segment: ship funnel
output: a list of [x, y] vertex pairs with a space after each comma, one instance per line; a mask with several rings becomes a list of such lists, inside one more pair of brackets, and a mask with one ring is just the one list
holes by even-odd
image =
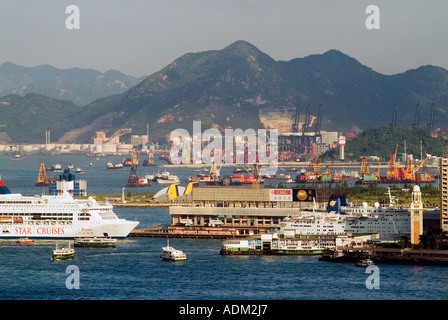
[[0, 179], [0, 194], [11, 194], [11, 192], [4, 184]]
[[345, 212], [341, 212], [341, 207], [344, 206], [348, 206], [349, 204], [348, 198], [343, 198], [337, 197], [339, 198], [329, 198], [329, 200], [327, 206], [327, 212], [334, 212], [338, 214], [346, 214]]

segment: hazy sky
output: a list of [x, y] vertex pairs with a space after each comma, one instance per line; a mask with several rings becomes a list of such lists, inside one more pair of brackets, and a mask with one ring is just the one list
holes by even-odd
[[[381, 1], [345, 0], [119, 0], [0, 0], [0, 63], [7, 61], [26, 66], [49, 64], [59, 68], [91, 68], [104, 72], [112, 69], [136, 76], [151, 75], [185, 53], [221, 49], [237, 40], [246, 40], [277, 60], [288, 60], [337, 49], [379, 72], [387, 74], [398, 73], [424, 65], [436, 65], [448, 69], [448, 0], [385, 0]], [[369, 15], [365, 12], [368, 5], [376, 5], [380, 11], [380, 30], [367, 30], [365, 23]], [[80, 30], [66, 28], [66, 8], [71, 4], [80, 8]]]

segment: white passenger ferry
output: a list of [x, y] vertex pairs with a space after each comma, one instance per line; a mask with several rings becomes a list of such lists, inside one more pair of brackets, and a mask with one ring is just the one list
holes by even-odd
[[160, 256], [163, 260], [170, 261], [186, 261], [187, 259], [186, 255], [183, 251], [175, 249], [169, 245], [169, 240], [167, 240], [167, 244], [166, 247], [162, 247], [161, 253]]
[[140, 223], [136, 221], [128, 221], [117, 217], [111, 205], [99, 205], [91, 196], [86, 200], [75, 199], [66, 191], [59, 195], [53, 196], [24, 196], [20, 194], [11, 193], [0, 179], [0, 238], [65, 238], [94, 237], [105, 237], [124, 238]]
[[285, 218], [280, 224], [280, 233], [291, 236], [300, 234], [305, 235], [315, 234], [338, 235], [370, 233], [378, 233], [380, 239], [394, 238], [406, 235], [410, 236], [410, 211], [405, 209], [395, 207], [392, 198], [389, 207], [381, 208], [377, 202], [374, 206], [370, 206], [365, 203], [361, 206], [354, 206], [348, 205], [348, 200], [343, 198], [338, 198], [329, 200], [326, 212], [310, 211], [301, 211], [296, 215]]

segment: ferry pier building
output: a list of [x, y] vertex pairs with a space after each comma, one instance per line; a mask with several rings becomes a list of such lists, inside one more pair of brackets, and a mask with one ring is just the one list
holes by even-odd
[[169, 210], [171, 217], [170, 233], [180, 233], [185, 234], [192, 233], [205, 234], [250, 235], [267, 233], [270, 229], [278, 227], [281, 220], [286, 217], [296, 215], [299, 208], [303, 210], [312, 210], [314, 205], [315, 189], [300, 189], [303, 196], [300, 200], [297, 196], [298, 190], [294, 189], [273, 189], [258, 187], [220, 187], [216, 186], [200, 187], [196, 186], [191, 191], [191, 205], [171, 206]]

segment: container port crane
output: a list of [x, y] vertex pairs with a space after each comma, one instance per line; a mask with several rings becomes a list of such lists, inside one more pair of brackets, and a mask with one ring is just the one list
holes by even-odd
[[369, 168], [369, 164], [366, 156], [363, 156], [362, 158], [360, 172], [360, 181], [359, 181], [361, 184], [374, 183], [376, 182], [376, 178], [375, 174], [370, 173]]
[[311, 116], [310, 109], [310, 104], [307, 105], [306, 111], [304, 116], [302, 125], [300, 127], [300, 105], [297, 104], [295, 112], [291, 117], [292, 121], [290, 132], [285, 132], [280, 134], [278, 148], [280, 157], [287, 158], [285, 157], [292, 158], [300, 155], [304, 155], [307, 157], [315, 157], [315, 144], [322, 143], [322, 135], [321, 131], [322, 117], [322, 105], [320, 105], [316, 113], [316, 117]]
[[375, 169], [374, 174], [377, 181], [380, 181], [381, 179], [380, 175], [380, 171], [382, 159], [381, 158], [378, 164], [378, 167]]
[[427, 126], [428, 128], [432, 128], [433, 130], [434, 126], [435, 112], [435, 103], [433, 103], [431, 107], [431, 111], [429, 121]]
[[390, 125], [391, 127], [395, 127], [397, 122], [397, 105], [395, 102], [393, 109], [392, 117], [392, 121]]
[[315, 124], [315, 133], [320, 134], [321, 130], [322, 116], [322, 104], [320, 104], [319, 107], [317, 117]]
[[418, 127], [419, 126], [420, 118], [420, 103], [417, 103], [415, 111], [414, 121], [413, 125], [414, 127]]
[[345, 138], [346, 137], [348, 139], [352, 139], [356, 137], [356, 136], [352, 128], [350, 128], [346, 130]]
[[408, 163], [405, 176], [405, 182], [411, 183], [434, 182], [434, 177], [428, 174], [428, 173], [425, 169], [425, 172], [421, 174], [417, 174], [420, 168], [424, 165], [428, 158], [426, 158], [416, 167], [413, 166], [412, 161], [408, 156]]
[[296, 108], [295, 114], [294, 121], [291, 128], [291, 132], [295, 133], [299, 132], [299, 128], [298, 130], [299, 124], [299, 116], [300, 118], [299, 103]]
[[46, 169], [44, 163], [41, 163], [40, 169], [39, 172], [37, 181], [35, 184], [35, 186], [47, 186], [49, 185], [49, 181], [47, 176]]
[[398, 182], [399, 178], [398, 169], [397, 171], [396, 164], [396, 158], [398, 147], [398, 143], [396, 144], [395, 153], [390, 156], [385, 182], [390, 182], [390, 183], [394, 182]]

